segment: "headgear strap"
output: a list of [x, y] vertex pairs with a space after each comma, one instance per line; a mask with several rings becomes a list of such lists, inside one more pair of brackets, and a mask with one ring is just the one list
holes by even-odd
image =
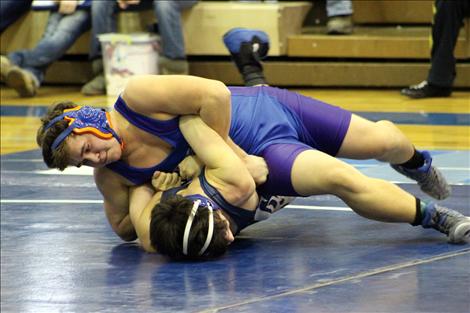
[[[190, 231], [194, 218], [201, 203], [201, 200], [195, 200], [187, 221], [184, 233], [183, 240], [183, 254], [187, 256], [188, 248]], [[213, 236], [214, 224], [213, 213], [213, 209], [209, 202], [207, 203], [207, 207], [209, 211], [209, 215], [208, 228], [207, 236], [204, 244], [198, 254], [200, 256], [205, 252], [209, 245], [211, 241]]]
[[44, 129], [45, 131], [60, 121], [64, 120], [69, 121], [68, 127], [60, 134], [57, 137], [50, 148], [55, 151], [58, 147], [72, 131], [77, 134], [90, 133], [102, 139], [107, 139], [116, 138], [121, 145], [123, 144], [120, 138], [112, 128], [109, 118], [109, 113], [103, 110], [94, 108], [87, 106], [78, 106], [73, 108], [64, 110], [64, 113], [51, 120]]

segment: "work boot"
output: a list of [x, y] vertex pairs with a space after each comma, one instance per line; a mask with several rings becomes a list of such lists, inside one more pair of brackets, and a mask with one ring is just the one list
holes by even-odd
[[5, 82], [6, 80], [6, 78], [9, 72], [15, 65], [11, 63], [9, 59], [6, 56], [0, 55], [0, 82]]
[[36, 78], [32, 73], [17, 66], [13, 66], [8, 72], [6, 77], [5, 82], [7, 86], [13, 88], [18, 93], [20, 97], [35, 97], [36, 93], [39, 86], [39, 83]]
[[101, 95], [106, 94], [106, 82], [105, 80], [103, 63], [102, 58], [92, 61], [92, 71], [95, 76], [92, 80], [86, 83], [81, 89], [81, 93], [88, 96]]
[[434, 97], [449, 97], [452, 92], [452, 88], [448, 87], [443, 87], [437, 86], [430, 84], [426, 81], [424, 81], [419, 84], [408, 87], [401, 90], [401, 94], [416, 99]]
[[352, 16], [350, 15], [344, 15], [340, 16], [334, 16], [329, 18], [327, 22], [327, 33], [333, 35], [347, 35], [352, 33], [353, 31], [353, 27]]
[[188, 75], [189, 73], [189, 65], [186, 59], [171, 59], [164, 56], [159, 56], [159, 73], [163, 75]]
[[448, 184], [442, 173], [436, 168], [432, 164], [432, 158], [428, 151], [421, 151], [425, 161], [424, 165], [419, 168], [415, 169], [411, 169], [398, 165], [391, 164], [391, 167], [400, 173], [411, 179], [416, 180], [422, 191], [434, 198], [440, 200], [447, 198], [451, 192], [451, 188]]
[[231, 54], [232, 58], [243, 77], [246, 86], [250, 86], [266, 84], [266, 81], [263, 72], [263, 68], [260, 61], [266, 58], [269, 50], [269, 37], [265, 32], [258, 30], [253, 30], [241, 28], [233, 28], [224, 34], [223, 40], [225, 45]]
[[470, 217], [467, 217], [457, 211], [446, 208], [431, 202], [427, 204], [422, 213], [423, 217], [421, 225], [425, 228], [433, 228], [448, 236], [448, 241], [455, 244], [470, 243]]

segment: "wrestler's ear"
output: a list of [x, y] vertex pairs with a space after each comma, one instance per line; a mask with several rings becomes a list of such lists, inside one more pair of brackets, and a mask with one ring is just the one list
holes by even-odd
[[230, 231], [230, 227], [226, 227], [228, 228], [225, 231], [224, 238], [227, 240], [228, 244], [231, 244], [235, 239], [233, 234], [231, 230]]

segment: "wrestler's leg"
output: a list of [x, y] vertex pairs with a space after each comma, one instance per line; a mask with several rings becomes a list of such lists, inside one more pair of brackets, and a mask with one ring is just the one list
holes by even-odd
[[336, 195], [358, 214], [367, 218], [387, 222], [402, 222], [414, 225], [421, 225], [425, 228], [433, 228], [449, 236], [449, 241], [455, 243], [470, 242], [470, 218], [464, 216], [456, 211], [445, 208], [433, 203], [425, 203], [421, 201], [392, 183], [379, 179], [371, 178], [364, 175], [355, 168], [344, 162], [319, 151], [313, 150], [305, 150], [298, 155], [293, 164], [291, 172], [292, 185], [295, 191], [301, 195], [330, 194]]
[[369, 121], [353, 114], [346, 134], [337, 155], [339, 157], [362, 159], [374, 158], [381, 161], [390, 163], [395, 170], [408, 177], [417, 181], [423, 191], [436, 199], [444, 199], [450, 195], [451, 189], [446, 180], [440, 171], [432, 165], [432, 159], [428, 151], [417, 151], [409, 140], [392, 122], [383, 120], [376, 122]]
[[357, 159], [375, 159], [393, 164], [399, 164], [404, 163], [410, 159], [414, 153], [414, 148], [412, 144], [404, 134], [391, 122], [383, 120], [384, 121], [373, 122], [353, 114], [351, 118], [350, 124], [342, 144], [338, 152], [337, 157]]
[[340, 198], [357, 213], [365, 217], [376, 220], [388, 222], [404, 222], [413, 223], [416, 213], [415, 197], [391, 183], [378, 179], [370, 178], [364, 175], [352, 166], [340, 160], [319, 151], [313, 150], [307, 150], [300, 153], [295, 160], [292, 169], [291, 174], [292, 184], [295, 191], [301, 195], [306, 196], [320, 194], [333, 194]]

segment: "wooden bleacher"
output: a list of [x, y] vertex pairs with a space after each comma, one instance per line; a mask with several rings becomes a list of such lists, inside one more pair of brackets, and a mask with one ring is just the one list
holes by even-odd
[[[242, 84], [241, 78], [230, 60], [221, 38], [226, 31], [233, 27], [260, 28], [269, 34], [271, 41], [270, 57], [265, 63], [266, 76], [271, 84], [282, 86], [334, 86], [395, 87], [418, 83], [426, 77], [429, 67], [430, 35], [432, 15], [432, 0], [407, 1], [403, 0], [353, 0], [355, 28], [354, 34], [346, 36], [327, 36], [323, 26], [304, 20], [312, 2], [245, 3], [230, 1], [202, 1], [183, 16], [186, 49], [189, 57], [191, 74], [222, 80], [228, 84]], [[47, 18], [47, 12], [33, 12], [19, 20], [1, 36], [1, 54], [17, 49], [33, 47], [42, 34]], [[80, 61], [63, 59], [51, 66], [46, 75], [46, 83], [83, 83], [91, 77], [91, 68], [83, 56]], [[470, 26], [468, 22], [461, 32], [455, 52], [458, 59], [456, 87], [470, 87]], [[129, 33], [146, 29], [147, 25], [154, 22], [153, 11], [139, 12], [122, 12], [119, 16], [120, 31]], [[88, 50], [89, 34], [84, 34], [66, 54], [85, 56]], [[324, 0], [316, 0], [313, 10], [324, 10]]]

